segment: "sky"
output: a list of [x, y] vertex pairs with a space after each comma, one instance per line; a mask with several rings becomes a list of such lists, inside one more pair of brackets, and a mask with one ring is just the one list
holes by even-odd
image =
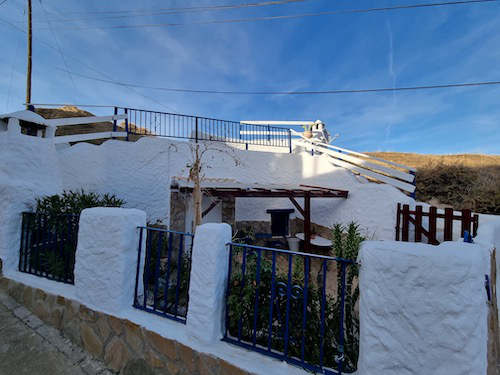
[[[500, 81], [500, 1], [496, 2], [412, 9], [232, 23], [198, 24], [207, 21], [262, 17], [436, 2], [427, 0], [308, 0], [266, 6], [157, 15], [159, 9], [256, 3], [266, 0], [146, 0], [140, 1], [118, 0], [33, 0], [33, 67], [32, 102], [115, 105], [233, 120], [323, 120], [332, 134], [341, 134], [334, 144], [359, 151], [389, 151], [431, 153], [479, 153], [500, 154], [500, 85], [476, 87], [395, 92], [322, 95], [238, 95], [179, 93], [128, 87], [92, 80], [80, 75], [154, 87], [239, 91], [304, 91], [385, 88], [483, 81]], [[26, 49], [26, 0], [7, 0], [0, 7], [0, 114], [22, 109], [25, 97]], [[175, 26], [120, 28], [115, 26], [162, 24], [183, 23]], [[88, 108], [96, 114], [112, 113], [108, 108]]]

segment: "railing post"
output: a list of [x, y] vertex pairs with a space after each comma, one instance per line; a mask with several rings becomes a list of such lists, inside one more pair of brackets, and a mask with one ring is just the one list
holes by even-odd
[[195, 120], [195, 142], [198, 143], [198, 117], [196, 117]]
[[289, 148], [289, 152], [292, 153], [292, 144], [291, 133], [291, 129], [289, 129], [288, 132], [288, 138]]
[[410, 174], [414, 176], [413, 183], [412, 183], [415, 187], [415, 189], [410, 195], [411, 198], [415, 199], [416, 197], [416, 172], [414, 171], [410, 171]]
[[128, 109], [126, 108], [125, 107], [124, 111], [127, 116], [125, 119], [125, 129], [127, 133], [126, 140], [129, 141], [129, 128], [128, 113]]

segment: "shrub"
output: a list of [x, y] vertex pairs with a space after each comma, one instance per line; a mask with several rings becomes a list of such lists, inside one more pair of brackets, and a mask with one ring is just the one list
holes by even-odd
[[42, 198], [37, 198], [35, 211], [36, 213], [50, 216], [54, 216], [68, 214], [80, 214], [83, 209], [94, 207], [119, 207], [123, 206], [125, 202], [114, 195], [108, 194], [100, 194], [92, 192], [85, 192], [83, 189], [75, 192], [71, 191], [64, 191], [62, 194], [58, 195], [47, 196]]

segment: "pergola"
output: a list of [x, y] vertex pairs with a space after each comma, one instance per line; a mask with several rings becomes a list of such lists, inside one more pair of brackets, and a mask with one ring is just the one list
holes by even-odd
[[[304, 227], [304, 250], [311, 250], [311, 198], [347, 198], [349, 191], [310, 185], [299, 185], [299, 188], [280, 188], [276, 187], [270, 188], [262, 188], [252, 187], [248, 188], [234, 187], [201, 187], [202, 193], [212, 197], [221, 198], [229, 197], [234, 198], [288, 198], [303, 217]], [[202, 216], [206, 215], [215, 207], [219, 204], [220, 200], [216, 200], [203, 212]], [[179, 191], [189, 192], [193, 191], [193, 187], [181, 187]], [[304, 198], [304, 206], [302, 208], [295, 198]]]

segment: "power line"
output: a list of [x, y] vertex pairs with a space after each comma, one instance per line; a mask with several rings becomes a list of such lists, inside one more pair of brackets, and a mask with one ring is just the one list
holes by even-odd
[[304, 18], [311, 17], [328, 16], [344, 14], [366, 13], [373, 12], [378, 12], [424, 8], [474, 4], [498, 2], [500, 0], [464, 0], [462, 1], [454, 1], [431, 3], [425, 3], [385, 7], [376, 8], [356, 9], [329, 11], [288, 15], [267, 16], [232, 19], [213, 20], [178, 23], [159, 23], [145, 24], [123, 25], [85, 26], [87, 27], [59, 27], [59, 29], [85, 30], [98, 29], [125, 29], [144, 28], [167, 27], [195, 25], [218, 24], [241, 23], [259, 21], [280, 20]]
[[275, 1], [270, 1], [254, 3], [249, 3], [225, 5], [204, 6], [192, 7], [171, 8], [147, 9], [140, 10], [110, 11], [82, 12], [74, 12], [68, 14], [113, 14], [108, 16], [77, 18], [65, 18], [53, 20], [59, 22], [69, 22], [85, 20], [104, 19], [112, 19], [136, 17], [140, 16], [161, 15], [173, 14], [192, 13], [212, 11], [230, 10], [234, 9], [253, 8], [278, 5], [283, 5], [308, 1], [311, 0], [277, 0]]
[[[111, 76], [89, 65], [82, 62], [81, 59], [78, 59], [69, 55], [68, 57], [73, 60], [77, 62], [84, 67], [108, 79], [111, 79]], [[147, 95], [141, 93], [133, 88], [130, 89], [138, 95], [155, 103], [168, 110], [176, 109], [171, 107], [167, 106], [161, 102]], [[0, 22], [2, 22], [10, 26], [16, 30], [25, 34], [26, 34], [26, 30], [12, 23], [7, 20], [0, 18]], [[57, 53], [58, 49], [54, 46], [39, 37], [34, 38], [44, 45], [56, 51]], [[51, 68], [55, 69], [54, 67], [48, 66]]]
[[[106, 80], [73, 72], [74, 75], [91, 80], [127, 87], [131, 87], [181, 93], [208, 94], [241, 95], [307, 95], [330, 94], [344, 94], [367, 93], [422, 90], [437, 89], [487, 86], [500, 85], [500, 81], [486, 81], [480, 82], [458, 83], [438, 84], [432, 85], [416, 86], [385, 88], [361, 89], [340, 89], [324, 90], [292, 91], [238, 91], [197, 89], [169, 88], [142, 85], [111, 80]], [[59, 70], [63, 71], [65, 69], [55, 68]]]
[[[49, 27], [50, 31], [53, 36], [56, 43], [57, 49], [59, 52], [61, 56], [64, 66], [69, 72], [69, 68], [65, 57], [60, 44], [59, 39], [57, 35], [54, 31], [52, 27], [51, 21], [47, 18], [47, 13], [44, 6], [43, 5], [42, 0], [39, 0], [39, 2], [45, 17], [45, 19]], [[68, 72], [68, 76], [69, 76], [76, 93], [78, 90], [77, 88], [72, 74]]]

